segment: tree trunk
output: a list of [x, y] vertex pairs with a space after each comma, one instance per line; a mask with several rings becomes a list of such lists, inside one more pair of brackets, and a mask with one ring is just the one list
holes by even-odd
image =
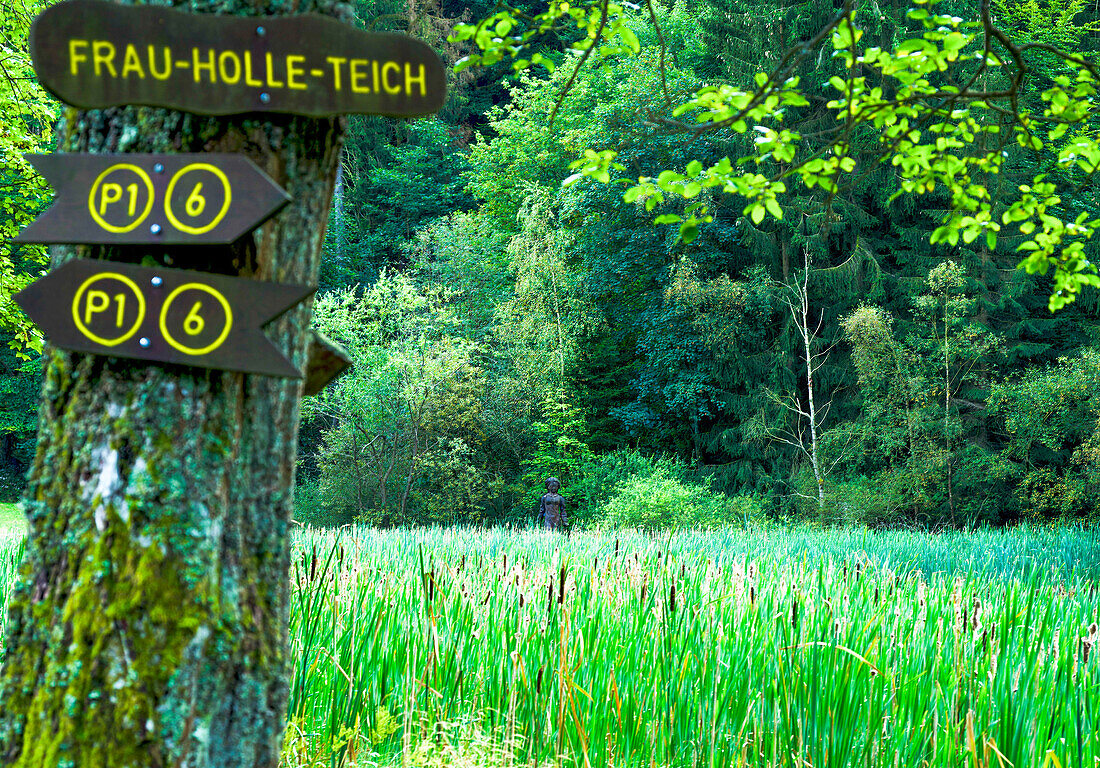
[[819, 460], [818, 441], [818, 416], [815, 402], [813, 374], [820, 364], [816, 363], [810, 344], [816, 332], [809, 327], [809, 302], [808, 285], [810, 270], [808, 251], [804, 249], [804, 257], [802, 285], [795, 289], [799, 304], [797, 311], [792, 304], [791, 310], [796, 327], [802, 340], [806, 366], [808, 417], [810, 432], [810, 447], [808, 452], [816, 484], [819, 519], [823, 522], [825, 505], [823, 476]]
[[950, 521], [953, 526], [955, 522], [955, 508], [953, 496], [952, 477], [953, 462], [950, 429], [950, 410], [951, 388], [949, 357], [949, 315], [948, 310], [949, 292], [945, 292], [945, 312], [944, 317], [945, 323], [944, 348], [945, 398], [944, 431], [947, 467], [947, 485], [949, 504]]
[[345, 190], [342, 160], [337, 166], [335, 182], [334, 203], [335, 208], [333, 218], [336, 229], [335, 236], [335, 260], [340, 263], [344, 263], [346, 256], [345, 252], [346, 234], [345, 211]]
[[[46, 354], [37, 450], [25, 495], [30, 534], [8, 612], [4, 664], [0, 674], [0, 763], [38, 768], [91, 767], [275, 768], [279, 761], [288, 689], [287, 647], [289, 536], [301, 381], [70, 353], [51, 348]], [[65, 152], [232, 152], [247, 155], [290, 193], [293, 202], [256, 234], [225, 248], [148, 248], [56, 247], [53, 266], [78, 256], [134, 262], [150, 257], [162, 264], [282, 282], [315, 284], [342, 136], [342, 122], [285, 116], [209, 118], [147, 107], [67, 113], [58, 145]], [[303, 304], [268, 327], [268, 336], [299, 366], [304, 363], [310, 310]], [[286, 7], [282, 4], [225, 0], [219, 4], [193, 3], [191, 7], [254, 14]], [[348, 14], [344, 5], [304, 1], [295, 10]]]
[[809, 270], [807, 265], [802, 292], [802, 324], [800, 329], [802, 334], [804, 346], [804, 352], [807, 363], [807, 391], [810, 434], [810, 456], [817, 489], [818, 512], [823, 521], [825, 503], [823, 478], [818, 457], [817, 412], [815, 403], [813, 374], [815, 369], [814, 362], [814, 356], [811, 349], [811, 332], [808, 325], [809, 320], [808, 311], [808, 280]]

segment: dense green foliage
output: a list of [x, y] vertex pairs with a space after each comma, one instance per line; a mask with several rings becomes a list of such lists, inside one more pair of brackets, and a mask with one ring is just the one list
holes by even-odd
[[[1074, 100], [1087, 97], [1091, 71], [1029, 43], [1058, 46], [1088, 61], [1096, 47], [1096, 13], [1075, 0], [1035, 4], [998, 2], [991, 13], [1026, 66], [1019, 83], [1007, 47], [982, 60], [983, 29], [962, 4], [853, 6], [777, 5], [767, 0], [676, 1], [635, 11], [612, 5], [601, 29], [599, 5], [494, 11], [488, 21], [457, 28], [478, 46], [461, 61], [452, 111], [371, 151], [379, 166], [354, 193], [363, 212], [389, 207], [408, 234], [387, 236], [389, 255], [368, 244], [357, 250], [371, 276], [396, 268], [420, 307], [417, 333], [435, 353], [458, 348], [476, 375], [461, 417], [443, 387], [435, 412], [455, 427], [433, 426], [427, 449], [380, 429], [363, 435], [399, 450], [402, 482], [416, 474], [407, 504], [392, 490], [356, 512], [371, 520], [530, 519], [544, 476], [559, 476], [580, 523], [675, 524], [679, 510], [739, 506], [773, 515], [894, 525], [963, 524], [1095, 515], [1096, 507], [1097, 297], [1089, 270], [1095, 248], [1084, 230], [1053, 243], [1053, 223], [1096, 208], [1089, 164], [1065, 160], [1095, 137], [1091, 112]], [[337, 420], [328, 420], [318, 458], [306, 461], [303, 519], [351, 520], [347, 494], [336, 485]], [[937, 106], [965, 76], [986, 91], [1013, 90], [1017, 111], [1008, 117], [964, 88], [951, 110]], [[507, 85], [505, 97], [482, 115], [473, 114], [464, 78], [476, 73]], [[1015, 268], [1042, 231], [1058, 280], [1031, 254], [1027, 270]], [[864, 101], [854, 122], [840, 120], [845, 98]], [[426, 178], [441, 178], [423, 204], [411, 198]], [[680, 115], [701, 117], [692, 141], [684, 140]], [[785, 80], [763, 82], [754, 74], [785, 66]], [[428, 450], [449, 458], [435, 464], [411, 457]], [[1043, 126], [1046, 148], [1039, 152], [1028, 137]]]
[[[493, 5], [360, 0], [357, 14], [372, 29], [409, 31], [438, 48], [452, 68], [447, 106], [434, 118], [410, 122], [353, 116], [327, 233], [317, 325], [352, 351], [357, 368], [310, 403], [300, 436], [299, 517], [329, 524], [531, 520], [546, 475], [559, 476], [574, 519], [585, 526], [646, 517], [646, 483], [663, 499], [695, 498], [707, 508], [884, 525], [954, 525], [1096, 515], [1099, 298], [1090, 220], [1100, 211], [1092, 182], [1096, 128], [1090, 99], [1100, 16], [1080, 0], [917, 3], [853, 1], [842, 7], [770, 0], [657, 0], [638, 9], [598, 3]], [[0, 85], [21, 120], [5, 124], [5, 221], [24, 221], [47, 199], [41, 180], [23, 184], [17, 152], [49, 143], [48, 104], [27, 78], [24, 32], [29, 8], [3, 16], [20, 76]], [[10, 355], [0, 362], [0, 490], [13, 495], [29, 456], [37, 364]], [[15, 251], [0, 261], [25, 281], [32, 254]], [[33, 337], [20, 324], [8, 336], [24, 356]], [[986, 19], [1005, 37], [989, 39]]]
[[12, 244], [10, 240], [46, 206], [50, 193], [45, 182], [24, 159], [24, 153], [48, 152], [52, 143], [52, 124], [59, 107], [35, 81], [27, 49], [30, 21], [44, 5], [38, 0], [13, 0], [0, 10], [0, 112], [4, 118], [0, 131], [0, 340], [0, 450], [0, 499], [15, 499], [22, 487], [24, 473], [33, 452], [38, 372], [37, 354], [41, 349], [41, 336], [9, 298], [36, 276], [45, 260], [45, 247]]

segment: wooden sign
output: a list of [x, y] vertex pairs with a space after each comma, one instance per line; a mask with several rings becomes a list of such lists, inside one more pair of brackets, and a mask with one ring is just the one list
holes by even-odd
[[52, 206], [14, 239], [19, 242], [113, 244], [203, 244], [230, 243], [257, 226], [289, 202], [290, 196], [247, 158], [229, 154], [58, 154], [25, 156], [56, 190], [57, 196]]
[[281, 284], [182, 270], [143, 267], [111, 261], [71, 260], [12, 297], [56, 346], [73, 351], [301, 379], [302, 374], [267, 338], [260, 329], [316, 291], [311, 286]]
[[132, 104], [165, 107], [202, 114], [219, 115], [253, 112], [280, 112], [316, 116], [358, 113], [403, 116], [428, 115], [441, 109], [446, 95], [444, 68], [437, 54], [427, 45], [404, 34], [368, 33], [316, 13], [278, 17], [248, 17], [190, 13], [155, 6], [126, 6], [102, 0], [66, 0], [48, 8], [36, 17], [30, 32], [30, 52], [40, 82], [63, 102], [86, 109]]
[[345, 349], [315, 330], [311, 330], [311, 337], [307, 353], [307, 360], [302, 395], [307, 396], [315, 395], [332, 381], [351, 369], [352, 362]]

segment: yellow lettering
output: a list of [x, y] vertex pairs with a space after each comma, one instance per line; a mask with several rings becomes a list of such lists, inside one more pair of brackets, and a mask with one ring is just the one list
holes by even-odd
[[368, 72], [360, 72], [359, 65], [367, 66], [367, 60], [361, 59], [352, 59], [350, 62], [350, 78], [352, 91], [356, 93], [371, 93], [370, 89], [364, 85], [361, 85], [360, 81], [368, 76]]
[[207, 49], [207, 58], [206, 62], [200, 61], [199, 54], [199, 48], [193, 47], [192, 51], [193, 57], [192, 61], [194, 74], [194, 82], [201, 82], [200, 70], [208, 70], [210, 82], [216, 82], [215, 75], [215, 59], [213, 49]]
[[[240, 80], [241, 72], [241, 63], [240, 59], [236, 53], [232, 51], [226, 51], [219, 54], [218, 61], [219, 75], [222, 82], [229, 84], [235, 84]], [[232, 73], [228, 72], [230, 62], [232, 65]]]
[[114, 65], [115, 48], [113, 44], [107, 41], [93, 41], [92, 47], [93, 55], [94, 72], [97, 77], [100, 75], [101, 64], [110, 73], [111, 77], [117, 77], [117, 73]]
[[206, 323], [199, 313], [199, 311], [202, 307], [201, 302], [195, 302], [187, 316], [185, 317], [183, 325], [184, 331], [189, 335], [198, 335], [203, 329]]
[[278, 88], [283, 87], [283, 83], [278, 81], [273, 78], [272, 69], [273, 71], [272, 54], [270, 53], [265, 53], [267, 86], [274, 88]]
[[287, 87], [291, 89], [298, 89], [303, 90], [307, 88], [306, 84], [299, 82], [295, 82], [295, 78], [304, 74], [304, 70], [299, 64], [305, 61], [305, 57], [300, 55], [288, 55], [286, 60], [287, 66]]
[[118, 306], [116, 321], [116, 326], [120, 328], [123, 326], [125, 311], [125, 294], [119, 293], [114, 297]]
[[251, 51], [245, 51], [244, 54], [245, 76], [245, 83], [250, 86], [257, 87], [263, 87], [263, 81], [255, 80], [252, 76], [252, 68]]
[[195, 186], [185, 202], [185, 209], [188, 216], [195, 217], [200, 216], [205, 207], [206, 200], [202, 195], [202, 183], [200, 182]]
[[132, 44], [127, 44], [122, 71], [122, 78], [128, 77], [131, 71], [135, 71], [139, 78], [144, 79], [145, 75], [140, 62], [140, 59], [135, 48]]
[[155, 66], [155, 53], [153, 45], [148, 45], [148, 58], [149, 70], [153, 77], [159, 80], [166, 80], [170, 76], [172, 69], [171, 53], [168, 46], [163, 47], [164, 59], [164, 68], [163, 72], [158, 72]]
[[100, 216], [104, 215], [107, 206], [116, 202], [122, 198], [123, 190], [122, 185], [115, 183], [104, 183], [101, 189], [99, 210]]
[[380, 89], [379, 84], [379, 66], [378, 61], [372, 61], [373, 79], [373, 90], [378, 93]]
[[392, 71], [400, 75], [400, 67], [396, 62], [388, 61], [382, 67], [382, 84], [385, 91], [390, 94], [397, 94], [401, 92], [401, 86], [398, 84], [391, 85], [388, 74]]
[[426, 96], [426, 73], [424, 64], [419, 64], [419, 76], [413, 77], [411, 73], [411, 65], [406, 62], [404, 66], [405, 74], [405, 92], [406, 96], [412, 95], [412, 83], [419, 83], [420, 87], [420, 96]]
[[69, 41], [69, 49], [71, 68], [71, 74], [75, 76], [78, 72], [78, 64], [87, 60], [87, 56], [78, 52], [78, 48], [86, 48], [89, 42], [85, 40], [74, 39]]
[[341, 78], [340, 67], [346, 60], [345, 58], [333, 57], [326, 57], [326, 61], [333, 65], [334, 75], [334, 90], [338, 91], [341, 90]]
[[107, 293], [103, 291], [93, 290], [88, 291], [85, 303], [84, 324], [90, 323], [93, 314], [104, 311], [109, 305], [110, 299]]

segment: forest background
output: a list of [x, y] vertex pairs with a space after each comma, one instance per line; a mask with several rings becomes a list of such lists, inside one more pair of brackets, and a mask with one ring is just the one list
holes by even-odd
[[[712, 132], [693, 138], [670, 131], [660, 117], [706, 84], [748, 83], [836, 17], [832, 4], [762, 0], [659, 0], [622, 17], [637, 53], [606, 57], [574, 73], [576, 37], [557, 33], [540, 42], [544, 66], [516, 73], [509, 62], [451, 72], [447, 105], [435, 118], [410, 121], [352, 116], [325, 247], [314, 325], [349, 350], [353, 371], [303, 404], [296, 516], [303, 522], [397, 524], [530, 521], [546, 475], [560, 477], [575, 522], [665, 527], [710, 525], [771, 517], [930, 527], [1096, 517], [1100, 503], [1100, 296], [1083, 286], [1074, 302], [1052, 313], [1053, 277], [1019, 269], [1021, 233], [931, 244], [951, 202], [946, 190], [893, 198], [899, 180], [872, 131], [852, 135], [850, 181], [834, 192], [796, 187], [777, 196], [783, 217], [754, 215], [739, 198], [695, 189], [711, 218], [689, 228], [654, 224], [692, 218], [689, 202], [652, 213], [641, 201], [623, 202], [623, 186], [576, 178], [572, 165], [587, 148], [613, 149], [627, 177], [751, 154], [768, 129]], [[46, 249], [7, 241], [48, 204], [52, 193], [20, 154], [50, 151], [60, 107], [38, 88], [26, 54], [27, 28], [41, 6], [33, 0], [10, 0], [0, 16], [0, 239], [0, 324], [8, 342], [0, 351], [0, 495], [16, 498], [33, 455], [42, 342], [8, 297], [44, 270]], [[994, 21], [1015, 41], [1036, 41], [1091, 58], [1100, 47], [1100, 2], [994, 0]], [[488, 2], [359, 0], [356, 11], [367, 29], [406, 31], [435, 47], [450, 66], [471, 53], [451, 30], [498, 10]], [[1075, 176], [1029, 147], [1008, 143], [1001, 172], [982, 178], [999, 221], [1018, 186], [1045, 172], [1062, 181], [1053, 209], [1099, 211], [1090, 173]], [[810, 142], [835, 120], [829, 106], [844, 65], [824, 50], [797, 63], [805, 104], [789, 110], [784, 125]], [[922, 26], [898, 0], [859, 0], [856, 19], [884, 49], [921, 36]], [[1041, 110], [1045, 90], [1074, 71], [1064, 59], [1034, 48], [1018, 99]], [[973, 19], [976, 4], [943, 0], [936, 11]], [[537, 14], [545, 4], [519, 1], [517, 8]], [[1100, 264], [1090, 239], [1082, 257]]]

